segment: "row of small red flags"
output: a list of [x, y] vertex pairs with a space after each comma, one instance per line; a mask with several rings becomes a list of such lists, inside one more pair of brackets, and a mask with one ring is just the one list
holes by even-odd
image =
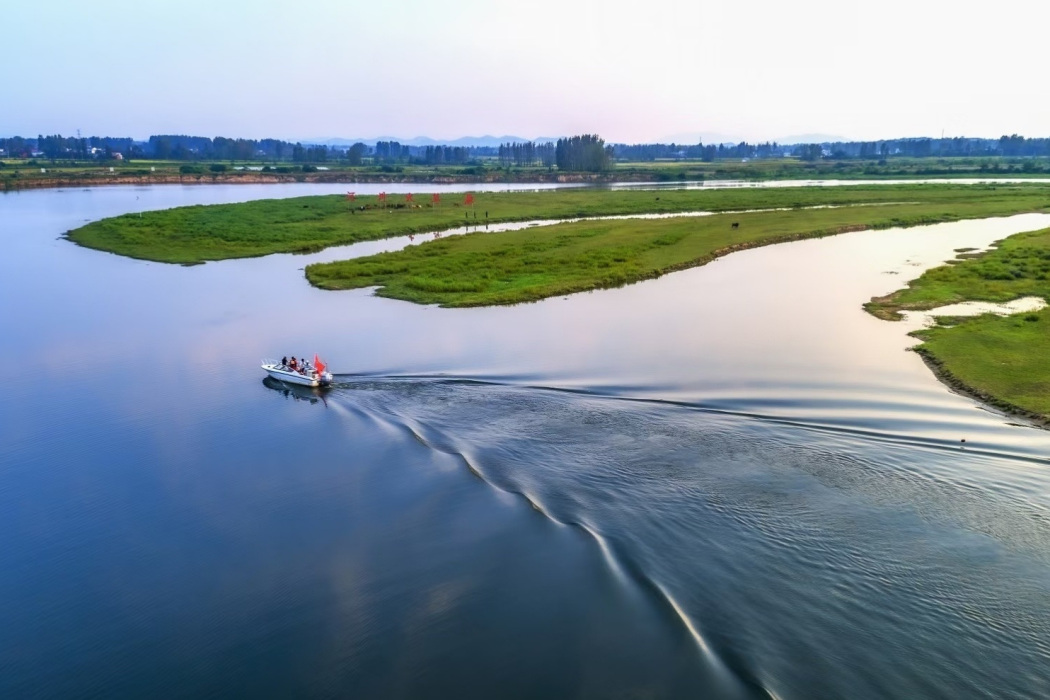
[[[472, 193], [466, 193], [464, 201], [464, 205], [474, 205], [474, 197]], [[356, 201], [356, 192], [347, 192], [346, 197], [347, 201]], [[432, 196], [432, 201], [435, 205], [440, 203], [440, 194], [434, 193]], [[385, 203], [387, 199], [387, 194], [384, 192], [380, 192], [378, 196], [379, 201]], [[408, 193], [404, 195], [406, 203], [413, 203], [413, 194]]]

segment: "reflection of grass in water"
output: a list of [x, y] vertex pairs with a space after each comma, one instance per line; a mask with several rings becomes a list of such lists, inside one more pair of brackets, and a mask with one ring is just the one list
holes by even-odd
[[[1050, 420], [1050, 308], [1035, 312], [1004, 317], [988, 314], [973, 318], [953, 318], [951, 324], [943, 324], [914, 333], [925, 341], [919, 350], [944, 380], [961, 390], [1008, 411], [1023, 410]], [[1038, 296], [1050, 301], [1050, 229], [1011, 236], [988, 252], [927, 271], [907, 287], [883, 298], [874, 299], [866, 307], [881, 318], [899, 318], [898, 311], [904, 309], [927, 309], [965, 301], [1004, 302], [1027, 296]]]
[[[1014, 212], [1024, 198], [986, 199], [974, 195], [947, 206], [941, 202], [897, 204], [833, 209], [813, 209], [721, 215], [703, 218], [646, 220], [586, 221], [491, 235], [477, 234], [441, 240], [395, 252], [351, 260], [307, 266], [306, 275], [313, 285], [336, 290], [379, 285], [381, 295], [422, 303], [436, 303], [448, 306], [470, 306], [515, 303], [599, 288], [613, 287], [698, 265], [735, 250], [775, 242], [837, 233], [842, 231], [926, 223]], [[1028, 204], [1046, 204], [1041, 196]]]
[[[342, 196], [320, 196], [208, 206], [196, 206], [125, 215], [87, 224], [68, 235], [81, 245], [142, 259], [185, 264], [282, 252], [312, 252], [331, 246], [406, 234], [455, 228], [467, 220], [478, 223], [623, 214], [672, 213], [702, 210], [715, 211], [860, 203], [921, 202], [943, 205], [942, 211], [932, 213], [939, 219], [952, 213], [960, 203], [984, 202], [991, 207], [988, 213], [1031, 210], [1045, 206], [1050, 199], [1050, 187], [1043, 185], [1009, 186], [972, 186], [918, 185], [908, 186], [639, 191], [625, 190], [567, 190], [536, 192], [478, 193], [474, 208], [463, 206], [463, 195], [443, 194], [440, 206], [432, 207], [429, 194], [416, 193], [416, 206], [407, 206], [403, 195], [389, 195], [387, 206], [379, 206], [377, 196], [358, 197], [353, 210]], [[900, 211], [905, 218], [913, 216], [906, 205]]]

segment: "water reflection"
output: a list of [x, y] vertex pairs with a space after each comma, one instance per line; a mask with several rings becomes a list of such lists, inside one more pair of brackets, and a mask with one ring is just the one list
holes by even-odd
[[[623, 288], [505, 308], [443, 310], [374, 297], [369, 290], [333, 293], [310, 288], [299, 269], [310, 262], [373, 252], [432, 238], [380, 241], [307, 256], [280, 255], [184, 268], [136, 261], [73, 246], [57, 237], [83, 220], [146, 208], [324, 191], [322, 187], [240, 186], [28, 192], [0, 196], [5, 255], [0, 257], [0, 363], [33, 370], [8, 374], [0, 414], [0, 694], [6, 697], [104, 695], [499, 696], [782, 697], [1045, 696], [1050, 694], [1050, 496], [1048, 433], [1019, 426], [942, 387], [908, 347], [910, 325], [874, 320], [859, 307], [964, 247], [982, 247], [1011, 233], [1050, 226], [1045, 214], [853, 234], [742, 252], [706, 266]], [[342, 377], [328, 394], [261, 379], [257, 359], [287, 348], [318, 349]]]
[[327, 407], [327, 402], [325, 398], [326, 389], [321, 387], [310, 387], [282, 382], [267, 375], [261, 382], [268, 388], [283, 394], [286, 398], [290, 398], [296, 401], [304, 401], [314, 405], [320, 402]]
[[1023, 297], [1008, 302], [1000, 303], [974, 301], [957, 303], [922, 311], [905, 311], [901, 312], [909, 323], [920, 323], [925, 326], [932, 326], [938, 324], [937, 317], [953, 317], [976, 316], [986, 314], [993, 314], [1002, 316], [1039, 311], [1047, 306], [1046, 300], [1040, 297]]

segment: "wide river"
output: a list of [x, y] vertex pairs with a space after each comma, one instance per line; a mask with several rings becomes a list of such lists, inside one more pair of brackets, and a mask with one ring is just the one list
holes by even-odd
[[[909, 348], [908, 326], [870, 318], [860, 304], [898, 287], [961, 247], [983, 246], [1012, 233], [1050, 226], [1050, 216], [1035, 215], [854, 234], [745, 251], [698, 268], [631, 286], [513, 307], [451, 310], [309, 287], [300, 269], [307, 263], [407, 244], [399, 239], [303, 256], [280, 255], [187, 267], [141, 262], [78, 247], [59, 237], [86, 220], [154, 208], [346, 190], [346, 186], [274, 185], [40, 190], [0, 195], [0, 367], [0, 697], [709, 698], [1035, 698], [1050, 694], [1050, 433], [1018, 424], [944, 388]], [[338, 374], [336, 387], [323, 394], [264, 383], [259, 358], [316, 353]], [[434, 186], [385, 186], [388, 192], [437, 190]]]

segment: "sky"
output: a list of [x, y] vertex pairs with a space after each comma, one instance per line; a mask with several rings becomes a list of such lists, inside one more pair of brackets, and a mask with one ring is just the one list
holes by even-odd
[[0, 136], [49, 134], [147, 137], [162, 133], [298, 140], [325, 138], [428, 137], [443, 139], [490, 134], [534, 138], [596, 132], [610, 142], [778, 140], [807, 133], [866, 140], [912, 136], [1050, 136], [1050, 91], [1046, 86], [1045, 30], [1050, 19], [1050, 2], [1008, 0], [989, 3], [924, 0], [618, 0], [442, 1], [284, 0], [4, 0], [0, 5]]

